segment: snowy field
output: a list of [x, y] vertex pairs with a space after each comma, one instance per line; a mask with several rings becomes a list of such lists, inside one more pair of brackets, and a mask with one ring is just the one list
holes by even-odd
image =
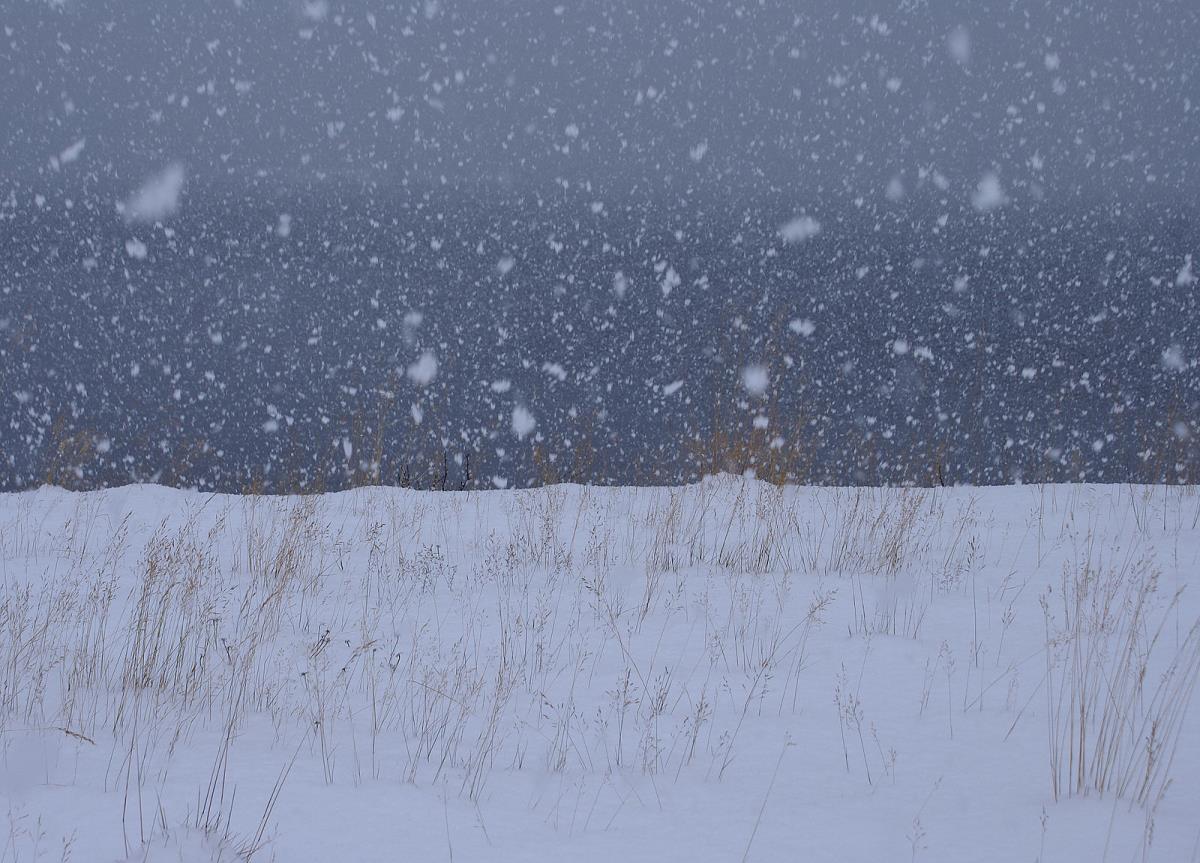
[[1200, 713], [1185, 714], [1200, 665], [1200, 495], [1194, 487], [1058, 486], [920, 490], [787, 489], [726, 477], [678, 489], [554, 488], [437, 494], [374, 488], [302, 499], [217, 496], [145, 486], [82, 494], [49, 489], [0, 497], [0, 786], [6, 822], [0, 832], [0, 861], [653, 860], [1200, 861]]

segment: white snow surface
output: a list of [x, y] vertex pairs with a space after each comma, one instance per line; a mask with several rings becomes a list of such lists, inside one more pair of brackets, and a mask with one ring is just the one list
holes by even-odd
[[[684, 488], [584, 488], [448, 493], [373, 488], [309, 497], [225, 496], [140, 485], [83, 495], [52, 489], [0, 496], [0, 801], [9, 816], [5, 860], [59, 859], [65, 841], [72, 860], [205, 862], [243, 860], [314, 861], [476, 860], [1045, 861], [1195, 859], [1200, 801], [1200, 721], [1183, 716], [1166, 793], [1144, 805], [1114, 792], [1051, 790], [1052, 693], [1064, 691], [1071, 630], [1116, 657], [1128, 586], [1139, 586], [1150, 632], [1164, 624], [1149, 657], [1145, 705], [1200, 614], [1200, 496], [1196, 488], [1080, 485], [914, 490], [780, 488], [726, 475]], [[1136, 765], [1144, 727], [1119, 738], [1121, 757]]]

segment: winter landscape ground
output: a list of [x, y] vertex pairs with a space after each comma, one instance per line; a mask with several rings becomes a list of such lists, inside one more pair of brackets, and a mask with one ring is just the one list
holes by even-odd
[[790, 860], [1190, 861], [1200, 859], [1200, 723], [1187, 710], [1200, 667], [1200, 496], [1195, 487], [1100, 485], [933, 489], [783, 488], [728, 475], [681, 488], [548, 487], [535, 490], [441, 493], [375, 488], [304, 497], [219, 496], [142, 485], [80, 494], [48, 488], [0, 497], [0, 727], [1, 861]]

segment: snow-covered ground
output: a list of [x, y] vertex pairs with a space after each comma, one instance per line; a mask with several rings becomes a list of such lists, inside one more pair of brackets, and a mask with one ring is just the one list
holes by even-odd
[[0, 497], [0, 727], [1, 861], [162, 861], [267, 860], [714, 860], [1200, 860], [1200, 713], [1182, 714], [1200, 659], [1200, 495], [1194, 487], [1063, 486], [928, 490], [784, 489], [727, 476], [679, 489], [605, 489], [562, 486], [526, 491], [424, 493], [378, 488], [303, 498], [227, 497], [141, 486], [80, 495], [50, 489]]

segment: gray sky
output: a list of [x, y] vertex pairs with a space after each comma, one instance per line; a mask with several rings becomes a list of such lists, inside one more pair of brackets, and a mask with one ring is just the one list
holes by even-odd
[[191, 187], [208, 178], [262, 174], [285, 183], [350, 176], [391, 188], [403, 183], [589, 184], [595, 194], [785, 190], [803, 199], [912, 197], [927, 193], [968, 199], [991, 173], [1010, 199], [1077, 193], [1134, 199], [1196, 196], [1200, 183], [1200, 7], [1194, 0], [1093, 0], [1053, 4], [1001, 3], [658, 2], [443, 0], [406, 4], [312, 0], [64, 0], [10, 0], [1, 14], [0, 136], [6, 155], [0, 182], [24, 191], [59, 188], [130, 189], [171, 162], [183, 164]]

